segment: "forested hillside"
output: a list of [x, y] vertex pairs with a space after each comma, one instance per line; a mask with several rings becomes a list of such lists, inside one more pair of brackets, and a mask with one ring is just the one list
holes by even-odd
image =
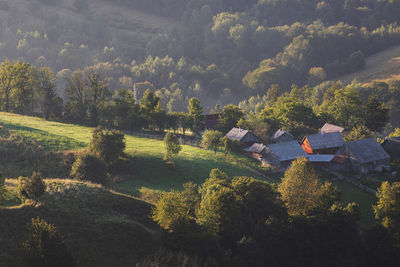
[[389, 47], [400, 43], [400, 29], [397, 24], [400, 18], [400, 1], [366, 0], [329, 0], [325, 1], [307, 0], [214, 1], [209, 0], [197, 1], [191, 0], [169, 1], [158, 0], [112, 1], [79, 0], [63, 1], [34, 0], [30, 1], [11, 1], [1, 0], [0, 5], [0, 51], [1, 59], [22, 60], [37, 66], [48, 66], [57, 74], [60, 96], [65, 97], [65, 80], [74, 72], [91, 66], [101, 71], [106, 78], [112, 91], [123, 87], [132, 89], [134, 83], [144, 84], [145, 88], [150, 88], [160, 96], [165, 107], [172, 111], [183, 111], [190, 97], [197, 97], [207, 103], [206, 110], [210, 110], [216, 104], [237, 103], [245, 97], [265, 94], [272, 84], [279, 84], [286, 92], [292, 84], [314, 86], [319, 83], [364, 68], [365, 57]]

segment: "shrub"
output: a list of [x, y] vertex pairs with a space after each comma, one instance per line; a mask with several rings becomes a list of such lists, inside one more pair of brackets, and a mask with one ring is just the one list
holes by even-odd
[[171, 133], [167, 133], [164, 139], [164, 142], [166, 147], [165, 156], [165, 160], [169, 160], [178, 155], [181, 150], [182, 150], [182, 146], [180, 144], [178, 139], [175, 135]]
[[104, 162], [108, 167], [117, 162], [120, 156], [123, 156], [123, 152], [125, 148], [125, 139], [124, 135], [121, 131], [113, 130], [105, 130], [99, 127], [93, 131], [93, 135], [89, 147], [89, 153]]
[[25, 240], [22, 244], [22, 266], [39, 267], [48, 267], [52, 266], [67, 267], [77, 266], [62, 237], [57, 231], [56, 227], [39, 218], [33, 219], [27, 226], [28, 232]]
[[221, 141], [223, 137], [222, 133], [218, 131], [212, 130], [207, 130], [203, 135], [202, 137], [201, 146], [205, 148], [210, 148], [214, 150], [215, 154], [216, 154], [218, 148], [221, 144]]
[[104, 184], [106, 181], [106, 167], [103, 162], [94, 156], [93, 155], [85, 154], [78, 157], [72, 166], [70, 174], [72, 178], [79, 180], [85, 180], [90, 181], [96, 183], [100, 183]]
[[27, 178], [21, 177], [19, 178], [19, 182], [18, 191], [21, 197], [25, 198], [32, 199], [35, 201], [45, 192], [46, 186], [40, 174], [41, 173], [38, 173], [34, 172], [31, 177]]

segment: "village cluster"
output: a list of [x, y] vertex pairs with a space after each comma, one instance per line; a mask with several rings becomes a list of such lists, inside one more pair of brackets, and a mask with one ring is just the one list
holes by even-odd
[[351, 172], [361, 174], [376, 172], [390, 172], [391, 168], [390, 164], [391, 160], [397, 160], [400, 153], [400, 137], [386, 139], [382, 145], [377, 142], [374, 138], [345, 142], [343, 138], [346, 134], [346, 129], [332, 124], [326, 123], [318, 133], [305, 136], [300, 143], [287, 131], [280, 129], [272, 136], [273, 144], [264, 144], [259, 142], [259, 138], [250, 131], [239, 128], [232, 128], [226, 135], [227, 138], [240, 142], [244, 147], [244, 153], [254, 159], [261, 161], [263, 166], [269, 166], [281, 169], [285, 169], [290, 166], [292, 161], [299, 157], [306, 157], [315, 167], [329, 169], [334, 171]]

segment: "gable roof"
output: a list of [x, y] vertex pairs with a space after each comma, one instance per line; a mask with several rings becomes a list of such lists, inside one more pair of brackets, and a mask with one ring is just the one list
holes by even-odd
[[332, 124], [326, 123], [325, 124], [321, 129], [320, 132], [325, 133], [332, 133], [337, 132], [341, 133], [345, 131], [345, 128]]
[[266, 148], [266, 146], [264, 144], [260, 143], [254, 143], [253, 145], [244, 149], [246, 152], [255, 153], [261, 154]]
[[294, 140], [294, 136], [288, 132], [284, 131], [286, 130], [280, 129], [279, 130], [278, 129], [272, 137], [273, 142], [274, 141], [278, 141], [282, 138], [284, 140], [289, 141]]
[[332, 133], [318, 133], [313, 135], [309, 135], [305, 137], [308, 141], [310, 145], [313, 150], [319, 149], [323, 149], [341, 147], [344, 143], [344, 142], [343, 138], [339, 132], [334, 132]]
[[369, 138], [367, 139], [359, 140], [346, 143], [346, 145], [350, 151], [354, 156], [361, 164], [385, 159], [390, 159], [389, 155], [374, 138]]
[[305, 157], [309, 156], [307, 154], [302, 148], [297, 141], [288, 141], [290, 142], [285, 142], [273, 144], [270, 144], [267, 146], [269, 151], [275, 155], [280, 161], [284, 161], [293, 160], [299, 157]]
[[233, 128], [224, 136], [230, 139], [235, 140], [241, 141], [249, 132], [250, 131], [239, 128]]

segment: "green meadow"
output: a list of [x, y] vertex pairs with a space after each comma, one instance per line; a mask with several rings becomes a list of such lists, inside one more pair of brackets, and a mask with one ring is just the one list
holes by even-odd
[[[184, 146], [178, 157], [174, 160], [175, 164], [171, 166], [163, 162], [164, 145], [162, 141], [134, 136], [126, 134], [126, 153], [131, 159], [132, 167], [130, 172], [118, 177], [117, 190], [129, 194], [139, 196], [141, 191], [167, 191], [173, 189], [180, 189], [184, 183], [191, 181], [200, 184], [207, 178], [210, 170], [214, 168], [219, 168], [232, 176], [250, 176], [262, 179], [246, 166], [255, 167], [256, 163], [241, 155], [232, 155], [225, 157], [220, 151], [215, 155], [212, 151], [190, 146]], [[0, 124], [11, 132], [31, 139], [48, 150], [67, 151], [78, 151], [86, 148], [91, 138], [92, 128], [49, 121], [43, 119], [7, 113], [0, 113]], [[371, 226], [374, 222], [371, 206], [375, 201], [375, 197], [362, 191], [356, 187], [343, 181], [333, 182], [342, 193], [343, 202], [359, 202], [362, 213], [361, 226]], [[274, 174], [268, 181], [275, 182], [280, 179], [281, 175]], [[329, 178], [329, 174], [319, 173], [322, 179]]]

